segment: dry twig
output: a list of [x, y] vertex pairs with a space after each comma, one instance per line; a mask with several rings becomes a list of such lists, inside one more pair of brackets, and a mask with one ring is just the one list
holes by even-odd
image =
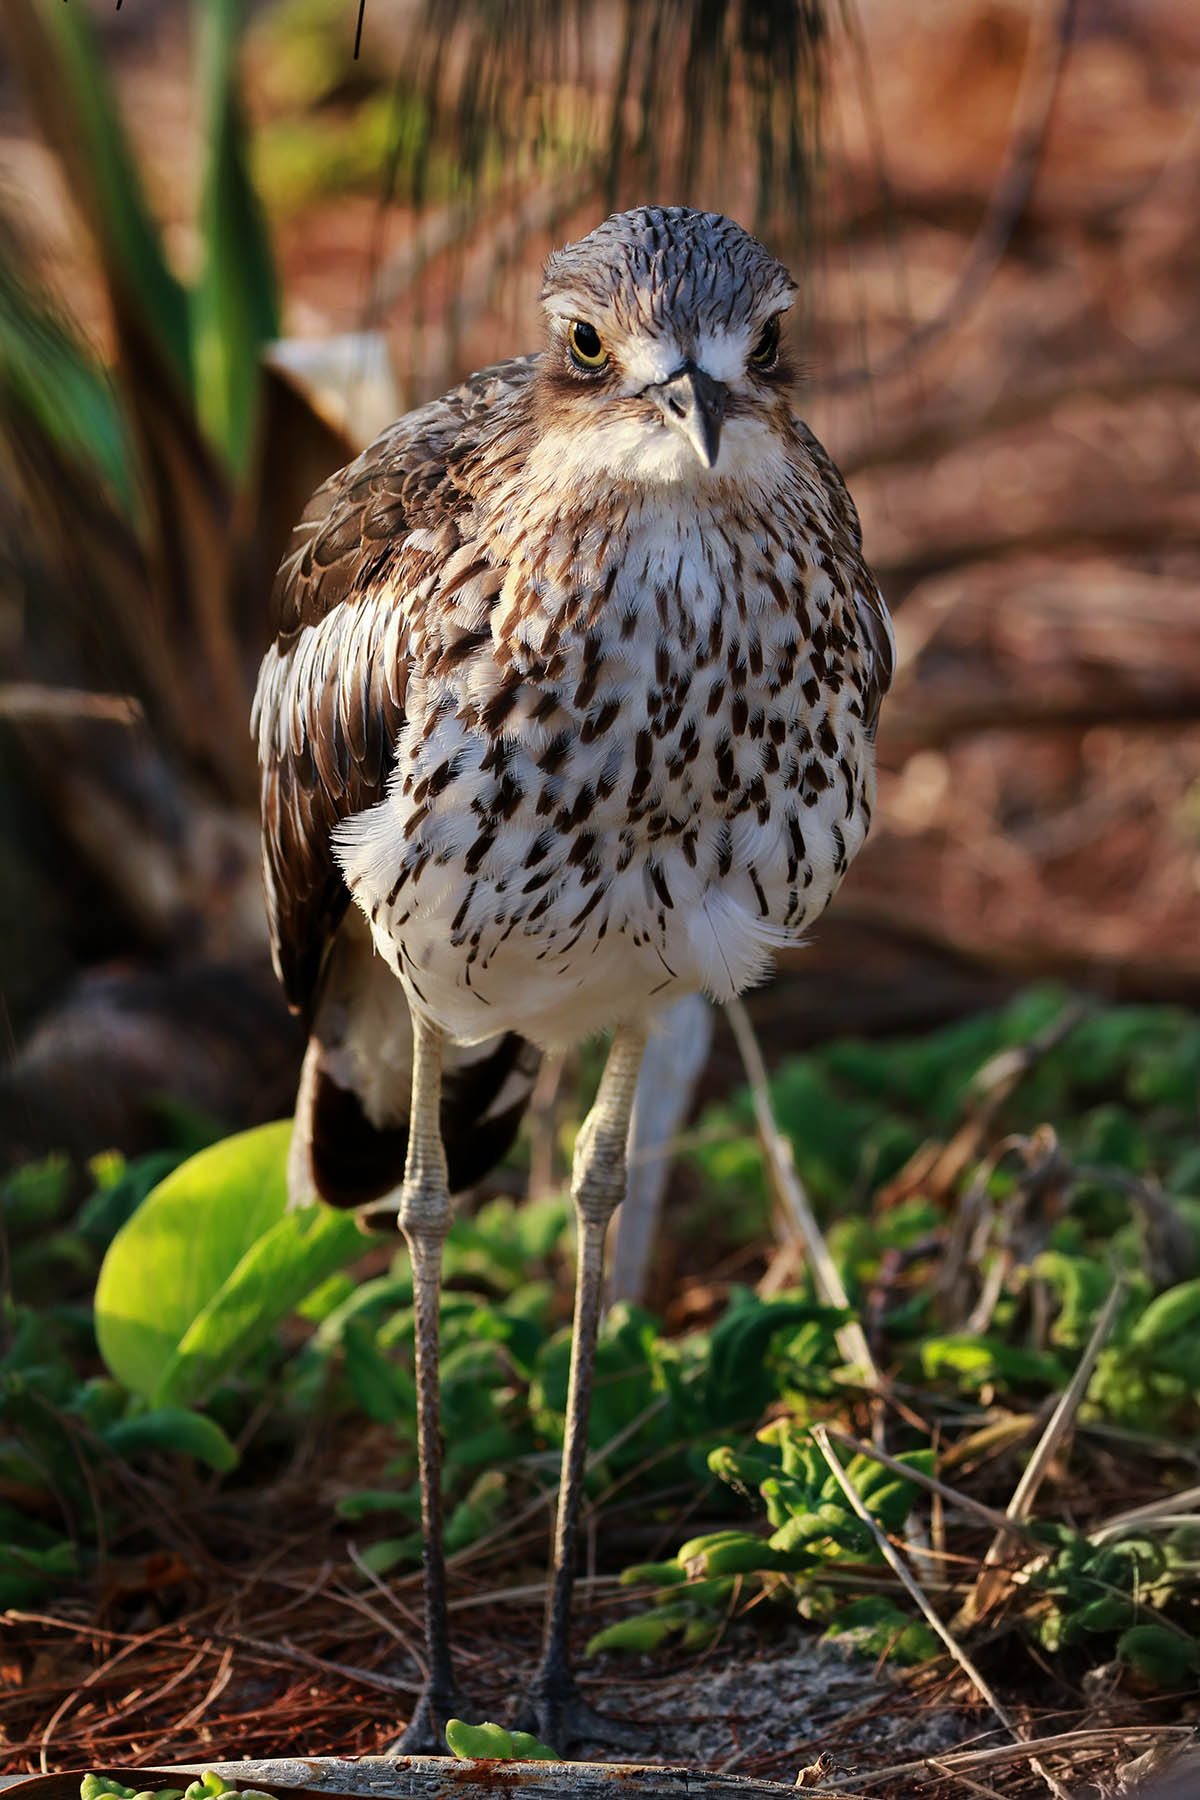
[[1106, 1300], [1071, 1381], [1058, 1402], [1006, 1508], [1006, 1523], [997, 1533], [984, 1557], [973, 1595], [960, 1614], [960, 1624], [972, 1624], [990, 1608], [1009, 1584], [1010, 1577], [997, 1569], [1011, 1542], [1013, 1524], [1027, 1520], [1037, 1493], [1052, 1460], [1070, 1430], [1093, 1373], [1097, 1359], [1111, 1329], [1127, 1287], [1124, 1277], [1118, 1277]]
[[[728, 1003], [726, 1011], [739, 1048], [751, 1094], [757, 1127], [774, 1185], [794, 1236], [803, 1243], [818, 1295], [827, 1304], [849, 1311], [850, 1303], [837, 1268], [829, 1252], [795, 1167], [791, 1146], [775, 1119], [765, 1066], [755, 1032], [740, 998]], [[839, 1327], [837, 1334], [838, 1347], [846, 1362], [862, 1368], [871, 1386], [878, 1391], [884, 1384], [861, 1326], [853, 1320]]]
[[[869, 1512], [849, 1480], [833, 1448], [828, 1432], [823, 1425], [813, 1426], [812, 1433], [849, 1504], [870, 1532], [877, 1546], [925, 1618], [974, 1687], [1010, 1734], [1018, 1741], [1023, 1735], [965, 1650], [934, 1609], [895, 1548]], [[1068, 1792], [1037, 1758], [1030, 1757], [1031, 1765], [1058, 1800], [1071, 1800]]]

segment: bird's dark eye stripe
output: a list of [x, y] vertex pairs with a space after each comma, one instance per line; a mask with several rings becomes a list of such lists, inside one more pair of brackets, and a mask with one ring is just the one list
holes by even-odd
[[750, 359], [753, 364], [759, 367], [768, 367], [775, 361], [778, 351], [780, 332], [780, 321], [778, 315], [774, 315], [766, 324], [751, 353]]
[[607, 364], [608, 356], [602, 340], [595, 327], [585, 321], [573, 320], [568, 327], [568, 346], [573, 360], [579, 368], [595, 371]]

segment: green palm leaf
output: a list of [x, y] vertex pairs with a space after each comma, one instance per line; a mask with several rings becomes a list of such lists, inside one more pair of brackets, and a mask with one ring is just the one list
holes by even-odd
[[259, 360], [263, 345], [279, 335], [279, 311], [275, 275], [264, 218], [248, 173], [245, 123], [237, 76], [236, 57], [243, 12], [242, 0], [211, 0], [199, 10], [199, 76], [207, 151], [200, 210], [204, 259], [191, 308], [198, 413], [207, 433], [237, 470], [244, 469], [254, 433], [259, 392]]
[[179, 376], [190, 384], [192, 363], [186, 292], [166, 262], [158, 229], [148, 209], [135, 162], [85, 7], [54, 0], [1, 0], [10, 53], [21, 70], [42, 135], [61, 163], [69, 192], [95, 245], [109, 281], [126, 289], [145, 316]]

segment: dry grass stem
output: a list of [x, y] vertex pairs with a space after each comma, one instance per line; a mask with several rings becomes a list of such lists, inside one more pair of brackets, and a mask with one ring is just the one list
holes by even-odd
[[19, 724], [39, 724], [49, 721], [100, 721], [131, 725], [144, 723], [143, 708], [135, 696], [47, 686], [26, 682], [0, 683], [0, 719]]
[[[833, 1427], [826, 1426], [825, 1430], [832, 1441], [857, 1454], [868, 1456], [894, 1473], [1000, 1530], [1012, 1532], [1021, 1530], [1005, 1514], [944, 1483], [937, 1478], [902, 1462], [883, 1451]], [[1029, 1533], [1030, 1541], [1044, 1549], [1042, 1542]]]
[[962, 1772], [951, 1769], [940, 1759], [929, 1757], [928, 1766], [949, 1779], [957, 1781], [971, 1792], [983, 1796], [985, 1800], [1004, 1800], [997, 1790], [979, 1782]]
[[1124, 1297], [1124, 1276], [1117, 1276], [1097, 1319], [1077, 1368], [1042, 1434], [1005, 1510], [1008, 1522], [984, 1558], [984, 1566], [998, 1557], [1004, 1548], [1004, 1539], [1013, 1519], [1027, 1519], [1033, 1508], [1033, 1501], [1078, 1412], [1096, 1363]]
[[[743, 1003], [737, 998], [727, 1005], [726, 1010], [741, 1056], [751, 1094], [757, 1128], [774, 1185], [794, 1236], [803, 1242], [818, 1295], [827, 1305], [849, 1310], [850, 1303], [837, 1268], [829, 1252], [795, 1167], [791, 1145], [777, 1124], [770, 1095], [766, 1069], [757, 1038]], [[861, 1326], [855, 1321], [840, 1326], [836, 1335], [840, 1352], [847, 1362], [863, 1369], [872, 1387], [879, 1390], [884, 1384]]]
[[[878, 1547], [910, 1596], [958, 1665], [1009, 1733], [1019, 1741], [1022, 1733], [965, 1650], [939, 1616], [895, 1548], [866, 1508], [849, 1480], [836, 1455], [826, 1429], [819, 1424], [811, 1431], [849, 1503], [870, 1532]], [[1031, 1757], [1030, 1766], [1044, 1781], [1057, 1800], [1072, 1800], [1068, 1790], [1035, 1758]]]
[[[1193, 1736], [1191, 1727], [1178, 1725], [1158, 1727], [1112, 1727], [1090, 1728], [973, 1751], [941, 1753], [936, 1757], [908, 1761], [839, 1779], [839, 1789], [860, 1790], [882, 1782], [923, 1776], [931, 1767], [961, 1777], [963, 1771], [999, 1767], [1027, 1757], [1031, 1759], [1049, 1754], [1064, 1755], [1093, 1750], [1114, 1749], [1129, 1751], [1135, 1742], [1149, 1741], [1155, 1745], [1175, 1742], [1182, 1748]], [[832, 1800], [833, 1789], [817, 1787], [808, 1791]]]
[[1193, 1521], [1200, 1510], [1200, 1484], [1117, 1514], [1088, 1533], [1093, 1542], [1099, 1543], [1133, 1525], [1159, 1523], [1166, 1525]]
[[884, 1558], [956, 1662], [1005, 1728], [1015, 1736], [1019, 1735], [1016, 1727], [992, 1689], [932, 1606], [897, 1551], [868, 1510], [846, 1475], [831, 1442], [829, 1433], [823, 1425], [812, 1427], [812, 1434], [852, 1509], [867, 1528]]

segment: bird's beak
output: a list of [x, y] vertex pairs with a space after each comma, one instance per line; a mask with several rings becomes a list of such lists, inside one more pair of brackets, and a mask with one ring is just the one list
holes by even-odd
[[721, 431], [728, 391], [727, 387], [690, 362], [677, 374], [649, 391], [661, 409], [664, 422], [687, 441], [706, 468], [713, 469], [718, 457]]

